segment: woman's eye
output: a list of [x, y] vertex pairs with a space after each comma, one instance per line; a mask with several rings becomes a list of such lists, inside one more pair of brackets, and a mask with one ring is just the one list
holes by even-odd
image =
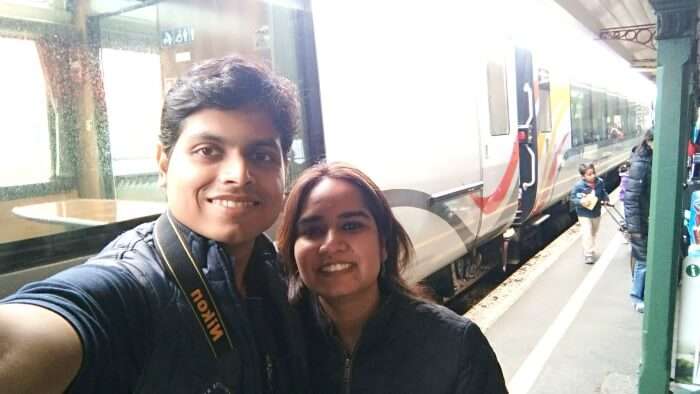
[[348, 222], [343, 224], [342, 228], [347, 231], [353, 231], [358, 230], [364, 227], [363, 223], [359, 222]]
[[300, 229], [299, 232], [300, 236], [308, 238], [313, 238], [317, 237], [321, 235], [323, 231], [322, 228], [315, 226], [310, 226]]

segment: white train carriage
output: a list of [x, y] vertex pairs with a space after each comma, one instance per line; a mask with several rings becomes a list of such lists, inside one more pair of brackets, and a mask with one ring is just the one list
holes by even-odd
[[[498, 5], [488, 10], [454, 2], [431, 3], [430, 7], [414, 2], [389, 2], [356, 1], [343, 3], [317, 2], [312, 3], [326, 158], [330, 161], [347, 161], [367, 172], [384, 189], [399, 219], [406, 227], [417, 249], [417, 258], [407, 274], [412, 281], [423, 279], [456, 261], [462, 264], [479, 264], [479, 259], [460, 259], [486, 242], [497, 239], [512, 225], [522, 226], [542, 217], [547, 209], [565, 200], [578, 175], [577, 168], [582, 161], [594, 162], [601, 175], [614, 169], [627, 158], [645, 121], [640, 115], [651, 101], [651, 83], [627, 68], [602, 47], [583, 42], [585, 53], [565, 42], [530, 33], [524, 43], [516, 39], [526, 26], [521, 23], [509, 24]], [[527, 9], [529, 13], [542, 16], [536, 23], [545, 25], [560, 17], [555, 10]], [[607, 123], [632, 133], [626, 137], [608, 135]], [[582, 57], [595, 55], [599, 62], [595, 68], [581, 67]], [[575, 30], [560, 33], [582, 39], [584, 34]], [[640, 83], [647, 89], [629, 89], [632, 83]], [[488, 25], [501, 18], [497, 28]]]
[[645, 128], [653, 86], [572, 25], [574, 20], [536, 0], [472, 2], [439, 0], [431, 2], [382, 1], [236, 0], [221, 2], [77, 0], [69, 2], [21, 2], [5, 6], [0, 17], [0, 51], [6, 60], [0, 67], [4, 85], [17, 87], [0, 93], [11, 133], [5, 137], [4, 167], [18, 169], [0, 175], [0, 294], [87, 258], [124, 229], [157, 216], [152, 202], [163, 203], [154, 156], [161, 98], [177, 77], [196, 63], [233, 52], [259, 59], [300, 85], [304, 124], [292, 146], [288, 183], [304, 168], [319, 160], [345, 161], [358, 166], [379, 182], [417, 247], [417, 257], [407, 273], [412, 282], [435, 277], [451, 294], [453, 278], [478, 277], [481, 252], [500, 251], [500, 257], [486, 259], [485, 269], [505, 260], [503, 233], [522, 236], [529, 224], [541, 221], [553, 207], [561, 204], [578, 175], [575, 168], [582, 161], [594, 161], [603, 174], [625, 160], [639, 130]]

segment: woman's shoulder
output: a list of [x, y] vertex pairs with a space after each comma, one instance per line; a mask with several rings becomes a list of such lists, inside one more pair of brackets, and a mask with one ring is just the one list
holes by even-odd
[[465, 317], [461, 316], [444, 306], [429, 302], [420, 300], [409, 300], [403, 308], [405, 311], [405, 317], [411, 320], [412, 324], [417, 327], [427, 327], [431, 330], [450, 332], [465, 331], [470, 327], [475, 325], [472, 321]]

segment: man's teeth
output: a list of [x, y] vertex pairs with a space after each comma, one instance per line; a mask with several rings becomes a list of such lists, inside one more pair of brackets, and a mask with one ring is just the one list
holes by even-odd
[[246, 207], [251, 207], [255, 205], [255, 202], [249, 201], [240, 201], [222, 200], [218, 200], [216, 199], [211, 201], [213, 204], [229, 208]]
[[332, 264], [324, 266], [321, 269], [322, 272], [334, 272], [343, 270], [347, 269], [351, 267], [351, 264], [347, 263], [334, 263], [336, 264]]

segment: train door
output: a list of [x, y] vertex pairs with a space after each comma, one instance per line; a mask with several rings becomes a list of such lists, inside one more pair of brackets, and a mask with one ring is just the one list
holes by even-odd
[[538, 186], [537, 131], [535, 113], [532, 55], [528, 49], [516, 48], [516, 84], [517, 106], [518, 140], [520, 160], [520, 180], [519, 191], [520, 195], [516, 223], [521, 224], [529, 218], [536, 203]]
[[517, 206], [518, 160], [518, 145], [516, 139], [517, 103], [513, 87], [516, 81], [514, 50], [512, 44], [505, 41], [499, 44], [491, 42], [483, 49], [485, 62], [481, 67], [485, 74], [485, 89], [482, 94], [480, 114], [481, 146], [483, 193], [482, 198], [476, 201], [482, 212], [482, 220], [479, 232], [479, 239], [501, 232], [512, 223]]

